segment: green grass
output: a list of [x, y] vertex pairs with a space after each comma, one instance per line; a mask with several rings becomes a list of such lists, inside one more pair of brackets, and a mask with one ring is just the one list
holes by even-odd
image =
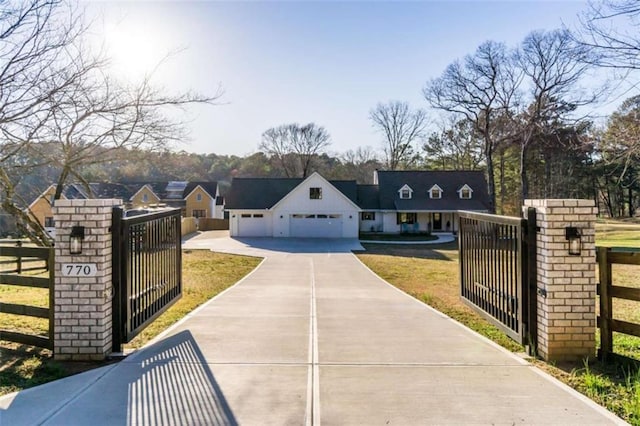
[[[183, 294], [182, 298], [132, 341], [126, 348], [132, 349], [140, 347], [195, 308], [235, 283], [258, 265], [260, 259], [256, 258], [215, 253], [208, 251], [183, 252]], [[49, 350], [0, 341], [0, 395], [10, 393], [58, 379], [89, 369], [105, 365], [104, 363], [60, 362], [53, 360]], [[47, 306], [49, 293], [45, 290], [6, 286], [0, 286], [0, 301], [15, 303], [26, 303], [36, 306]], [[47, 321], [19, 316], [0, 314], [0, 322], [3, 328], [40, 334], [45, 334], [47, 330]]]
[[606, 221], [608, 222], [596, 223], [596, 245], [606, 247], [636, 247], [640, 248], [640, 224], [623, 222], [616, 222]]

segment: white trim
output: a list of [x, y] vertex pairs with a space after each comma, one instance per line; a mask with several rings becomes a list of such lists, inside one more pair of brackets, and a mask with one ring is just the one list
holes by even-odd
[[[473, 190], [468, 184], [466, 184], [461, 187], [461, 188], [457, 190], [460, 199], [472, 199], [473, 195], [472, 195], [474, 191]], [[469, 197], [467, 198], [463, 198], [462, 195], [462, 191], [464, 190], [468, 190], [469, 192]]]
[[[37, 197], [32, 202], [28, 207], [29, 211], [41, 198], [45, 198], [45, 195], [50, 189], [55, 188], [56, 185], [51, 184], [51, 185]], [[49, 204], [52, 205], [52, 203]]]
[[[430, 199], [441, 199], [442, 197], [443, 192], [444, 192], [440, 186], [436, 184], [434, 184], [428, 191], [428, 192]], [[439, 191], [439, 195], [438, 197], [434, 197], [433, 195], [433, 191], [434, 189]]]
[[145, 184], [129, 198], [129, 201], [133, 201], [133, 199], [146, 187], [157, 199], [159, 203], [161, 200], [161, 198], [154, 192], [152, 187], [148, 184]]
[[[408, 199], [412, 199], [412, 195], [414, 191], [408, 184], [406, 184], [403, 186], [398, 190], [399, 198], [404, 200]], [[409, 197], [407, 198], [404, 197], [403, 198], [402, 193], [407, 190], [409, 191]]]
[[201, 188], [203, 192], [204, 192], [209, 195], [209, 197], [213, 199], [215, 203], [215, 201], [218, 195], [218, 186], [216, 183], [216, 194], [214, 195], [210, 194], [202, 185], [198, 184], [191, 192], [184, 197], [184, 200], [186, 200], [199, 188]]
[[350, 199], [327, 180], [321, 175], [316, 171], [306, 178], [286, 194], [286, 195], [270, 208], [266, 210], [276, 210], [280, 204], [284, 203], [286, 199], [290, 197], [292, 193], [293, 193], [302, 185], [316, 175], [323, 181], [335, 190], [340, 196], [354, 207], [359, 213], [362, 209]]

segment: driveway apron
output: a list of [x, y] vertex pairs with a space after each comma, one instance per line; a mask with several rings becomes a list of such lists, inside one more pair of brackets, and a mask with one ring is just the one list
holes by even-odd
[[347, 252], [309, 243], [298, 255], [289, 250], [260, 250], [266, 259], [252, 274], [189, 316], [159, 340], [116, 365], [31, 389], [0, 400], [0, 424], [90, 425], [125, 424], [331, 425], [518, 424], [624, 424], [621, 420], [543, 374], [534, 367], [385, 283]]

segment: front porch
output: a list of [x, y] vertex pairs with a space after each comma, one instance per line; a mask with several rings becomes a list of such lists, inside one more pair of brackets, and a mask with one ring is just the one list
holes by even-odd
[[382, 228], [376, 231], [386, 233], [416, 234], [423, 233], [427, 234], [440, 232], [453, 233], [457, 233], [457, 226], [458, 216], [457, 212], [384, 212], [382, 219]]

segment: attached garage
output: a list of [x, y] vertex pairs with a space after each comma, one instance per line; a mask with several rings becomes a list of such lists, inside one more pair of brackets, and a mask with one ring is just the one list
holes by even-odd
[[248, 237], [262, 237], [271, 236], [267, 220], [263, 214], [255, 214], [245, 213], [238, 215], [238, 230], [237, 235]]
[[339, 238], [343, 237], [343, 226], [341, 214], [292, 214], [290, 217], [290, 231], [289, 235], [292, 237], [315, 238]]

